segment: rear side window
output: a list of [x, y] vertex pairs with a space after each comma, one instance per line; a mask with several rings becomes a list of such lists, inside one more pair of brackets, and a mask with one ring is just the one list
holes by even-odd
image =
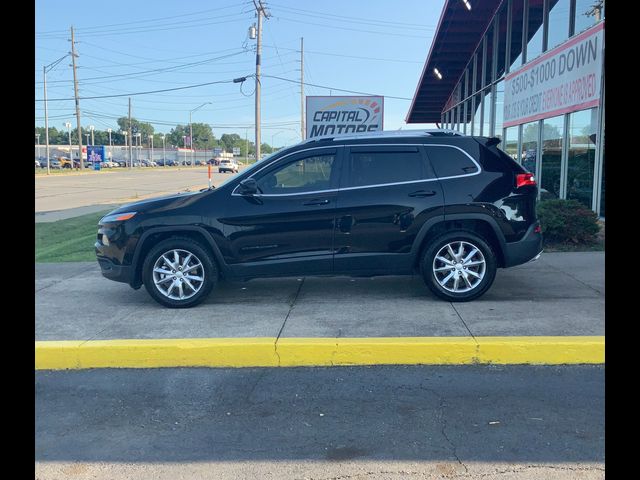
[[433, 146], [425, 145], [425, 149], [429, 160], [436, 174], [439, 178], [460, 176], [471, 174], [478, 172], [478, 168], [471, 158], [462, 151], [456, 148], [444, 146]]
[[347, 187], [355, 187], [414, 181], [425, 179], [422, 155], [415, 148], [415, 151], [403, 151], [399, 152], [389, 151], [356, 151], [351, 153], [349, 162]]

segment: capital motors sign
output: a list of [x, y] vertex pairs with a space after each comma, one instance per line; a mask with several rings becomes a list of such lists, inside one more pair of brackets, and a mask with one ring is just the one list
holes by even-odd
[[306, 137], [310, 138], [325, 135], [335, 135], [366, 132], [383, 130], [384, 97], [380, 96], [306, 96]]

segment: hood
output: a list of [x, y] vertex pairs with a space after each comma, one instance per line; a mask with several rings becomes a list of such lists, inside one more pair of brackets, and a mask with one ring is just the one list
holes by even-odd
[[166, 195], [143, 200], [123, 205], [109, 213], [107, 215], [129, 212], [143, 212], [153, 210], [175, 208], [194, 201], [207, 192], [212, 192], [208, 190], [203, 191], [187, 192], [181, 192], [174, 194]]

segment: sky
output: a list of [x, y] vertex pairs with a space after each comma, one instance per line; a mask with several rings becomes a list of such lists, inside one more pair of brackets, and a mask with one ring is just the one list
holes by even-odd
[[[253, 141], [255, 79], [249, 78], [242, 84], [231, 82], [235, 78], [255, 74], [255, 41], [249, 38], [248, 30], [257, 20], [252, 0], [192, 0], [180, 2], [164, 0], [142, 2], [114, 0], [103, 2], [35, 0], [35, 126], [44, 126], [43, 68], [70, 52], [70, 26], [75, 30], [81, 115], [82, 125], [94, 125], [97, 130], [118, 129], [116, 119], [128, 115], [128, 99], [131, 95], [133, 117], [153, 124], [156, 132], [167, 133], [178, 124], [188, 125], [191, 110], [193, 122], [211, 124], [216, 139], [225, 133], [237, 133]], [[333, 89], [342, 89], [385, 96], [384, 130], [430, 128], [434, 125], [408, 124], [404, 122], [433, 38], [444, 0], [327, 0], [323, 1], [276, 0], [264, 2], [271, 17], [263, 21], [262, 86], [262, 141], [275, 146], [292, 145], [300, 140], [300, 38], [304, 37], [305, 95], [351, 95]], [[67, 120], [76, 126], [71, 58], [67, 56], [47, 73], [47, 86], [49, 125], [62, 130]], [[221, 82], [198, 87], [155, 93], [146, 92], [210, 83]]]

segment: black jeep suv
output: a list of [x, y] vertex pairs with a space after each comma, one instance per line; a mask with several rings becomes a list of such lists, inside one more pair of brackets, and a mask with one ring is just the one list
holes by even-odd
[[126, 283], [136, 289], [143, 285], [155, 300], [168, 307], [190, 307], [204, 300], [220, 278], [237, 279], [278, 276], [317, 275], [375, 276], [420, 273], [432, 293], [448, 301], [468, 301], [483, 295], [493, 283], [497, 268], [512, 267], [538, 257], [542, 250], [542, 236], [535, 212], [537, 188], [533, 175], [496, 147], [500, 139], [464, 136], [449, 130], [387, 132], [311, 139], [279, 151], [257, 163], [215, 188], [128, 204], [101, 218], [95, 248], [103, 276]]

